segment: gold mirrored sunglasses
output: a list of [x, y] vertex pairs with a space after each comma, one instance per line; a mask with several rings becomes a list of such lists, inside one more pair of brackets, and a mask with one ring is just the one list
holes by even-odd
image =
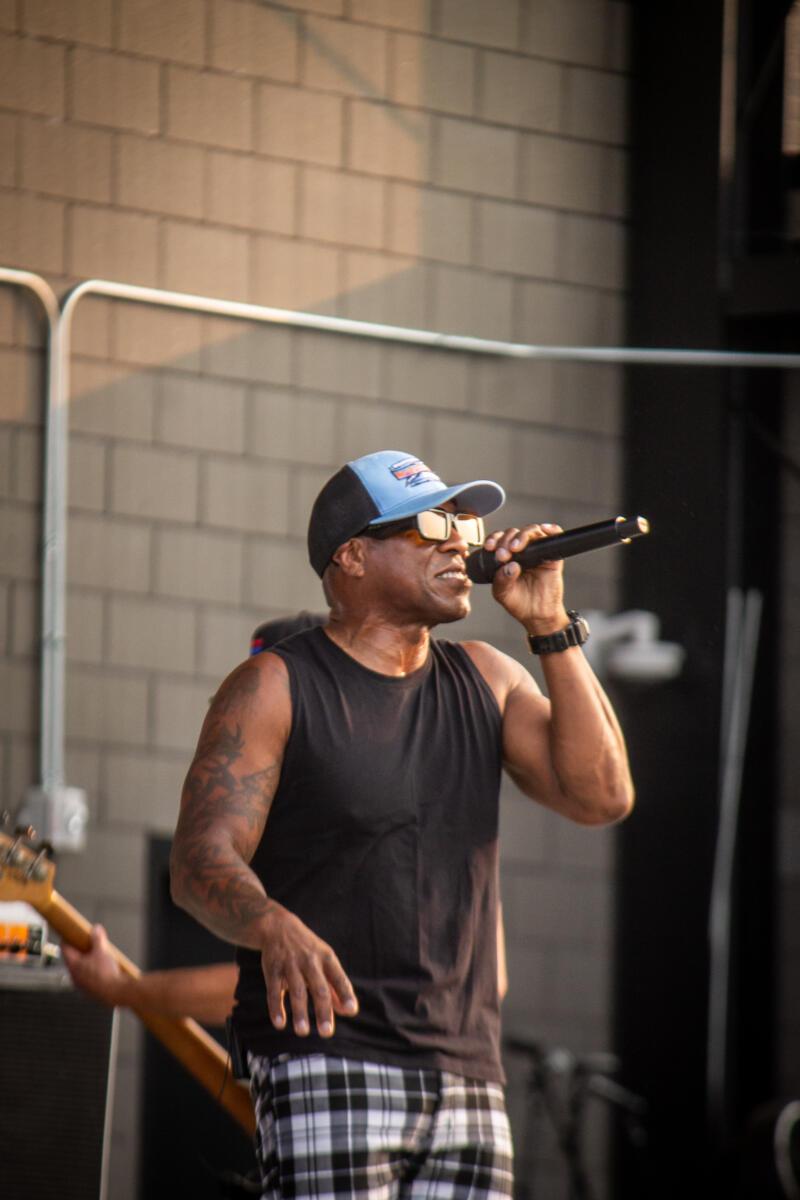
[[379, 525], [367, 526], [359, 535], [381, 540], [409, 530], [416, 530], [424, 540], [436, 542], [443, 542], [449, 540], [454, 526], [460, 537], [470, 546], [481, 546], [485, 538], [484, 519], [473, 514], [455, 513], [440, 509], [429, 509], [405, 518]]

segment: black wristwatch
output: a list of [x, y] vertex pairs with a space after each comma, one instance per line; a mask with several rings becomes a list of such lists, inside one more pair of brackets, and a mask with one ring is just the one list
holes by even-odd
[[561, 652], [571, 647], [584, 645], [590, 636], [590, 629], [587, 620], [574, 610], [568, 610], [569, 624], [563, 629], [547, 635], [539, 636], [528, 634], [528, 640], [530, 651], [534, 654], [538, 655]]

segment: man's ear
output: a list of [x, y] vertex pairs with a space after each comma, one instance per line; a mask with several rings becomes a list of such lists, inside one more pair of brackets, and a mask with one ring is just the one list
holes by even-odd
[[354, 537], [339, 547], [333, 556], [331, 561], [336, 564], [343, 573], [351, 577], [361, 577], [365, 574], [366, 558], [366, 551], [363, 538]]

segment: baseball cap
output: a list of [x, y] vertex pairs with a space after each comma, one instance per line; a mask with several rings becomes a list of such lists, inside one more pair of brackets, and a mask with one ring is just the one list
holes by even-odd
[[312, 507], [308, 531], [308, 548], [310, 563], [321, 578], [337, 548], [369, 525], [376, 526], [397, 520], [457, 499], [471, 512], [483, 517], [499, 508], [505, 502], [505, 491], [496, 483], [485, 479], [447, 486], [418, 456], [401, 451], [382, 450], [348, 462], [323, 487]]

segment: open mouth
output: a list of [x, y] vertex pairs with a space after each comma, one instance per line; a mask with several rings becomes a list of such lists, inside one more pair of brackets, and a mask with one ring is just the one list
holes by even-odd
[[452, 568], [436, 574], [436, 579], [454, 580], [464, 584], [469, 584], [470, 582], [464, 570], [457, 568]]

